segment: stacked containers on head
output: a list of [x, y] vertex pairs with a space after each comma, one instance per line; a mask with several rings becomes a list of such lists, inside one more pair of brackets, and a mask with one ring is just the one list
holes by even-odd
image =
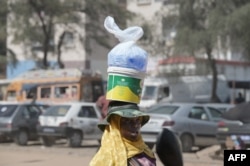
[[139, 103], [140, 101], [141, 94], [144, 78], [146, 74], [147, 63], [148, 59], [148, 55], [146, 51], [136, 45], [136, 41], [140, 39], [143, 34], [143, 30], [141, 27], [135, 26], [122, 30], [119, 28], [112, 17], [108, 16], [104, 22], [104, 26], [108, 32], [112, 33], [121, 42], [115, 46], [108, 54], [108, 82], [106, 98], [109, 100], [124, 101], [124, 102]]

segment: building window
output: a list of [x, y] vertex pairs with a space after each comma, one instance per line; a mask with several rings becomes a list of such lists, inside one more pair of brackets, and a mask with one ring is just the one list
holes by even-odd
[[49, 87], [45, 87], [41, 88], [41, 94], [40, 98], [50, 98], [51, 96], [51, 88]]
[[146, 5], [151, 4], [151, 1], [153, 0], [137, 0], [137, 4], [140, 5]]

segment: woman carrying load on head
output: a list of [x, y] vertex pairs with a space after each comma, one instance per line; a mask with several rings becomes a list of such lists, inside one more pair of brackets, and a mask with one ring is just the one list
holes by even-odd
[[156, 166], [156, 160], [154, 154], [148, 146], [144, 142], [140, 133], [140, 129], [144, 124], [148, 122], [149, 116], [139, 110], [138, 106], [136, 104], [116, 101], [110, 102], [108, 114], [104, 121], [97, 126], [103, 131], [104, 131], [101, 142], [101, 146], [99, 150], [90, 163], [90, 166]]

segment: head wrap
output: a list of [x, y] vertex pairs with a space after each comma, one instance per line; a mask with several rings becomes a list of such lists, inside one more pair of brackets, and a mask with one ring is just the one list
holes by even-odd
[[120, 121], [121, 117], [118, 115], [112, 115], [112, 117], [110, 120], [110, 125], [107, 125], [104, 131], [102, 138], [101, 144], [102, 144], [99, 150], [93, 158], [90, 163], [90, 166], [127, 166], [127, 159], [132, 157], [143, 152], [152, 158], [155, 158], [153, 153], [144, 142], [142, 138], [141, 134], [139, 134], [138, 140], [134, 142], [127, 140], [121, 136], [120, 131]]

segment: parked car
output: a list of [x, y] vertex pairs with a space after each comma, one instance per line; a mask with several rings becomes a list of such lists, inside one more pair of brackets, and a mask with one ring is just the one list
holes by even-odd
[[45, 146], [52, 146], [56, 140], [61, 139], [67, 139], [70, 147], [77, 147], [81, 146], [83, 140], [91, 139], [100, 141], [102, 133], [97, 126], [101, 119], [100, 111], [97, 107], [95, 103], [79, 102], [73, 102], [69, 103], [66, 103], [53, 105], [46, 110], [39, 118], [39, 125], [37, 128], [38, 132], [41, 137], [42, 141]]
[[27, 145], [28, 141], [31, 140], [36, 140], [39, 138], [37, 134], [36, 127], [38, 123], [38, 118], [44, 108], [48, 107], [48, 105], [31, 103], [6, 102], [1, 102], [0, 105], [0, 136], [2, 140], [13, 140], [19, 145]]
[[221, 119], [221, 112], [214, 108], [202, 104], [190, 103], [162, 103], [154, 106], [147, 110], [147, 112], [150, 116], [150, 119], [148, 123], [144, 125], [141, 129], [142, 136], [146, 144], [152, 147], [155, 143], [156, 139], [163, 128], [167, 128], [175, 133], [181, 142], [183, 152], [187, 152], [191, 151], [194, 146], [200, 147], [201, 148], [206, 147], [212, 145], [218, 144], [216, 137], [217, 122]]
[[236, 104], [224, 103], [207, 103], [204, 105], [215, 108], [217, 109], [223, 113], [236, 106], [234, 105]]
[[250, 148], [250, 102], [246, 102], [246, 103], [237, 104], [237, 105], [221, 115], [224, 119], [219, 122], [218, 121], [217, 135], [217, 139], [221, 146], [222, 150], [229, 147], [227, 145], [227, 141], [230, 142], [228, 141], [234, 142], [235, 147], [237, 143], [239, 140], [243, 145], [239, 148], [245, 149]]

